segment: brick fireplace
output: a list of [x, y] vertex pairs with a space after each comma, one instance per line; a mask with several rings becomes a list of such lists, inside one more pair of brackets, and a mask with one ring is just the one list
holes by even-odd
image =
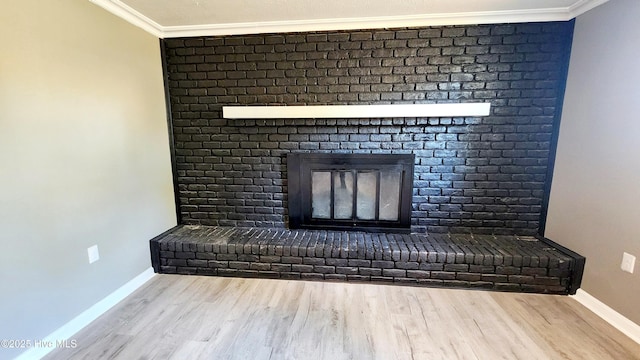
[[[575, 293], [581, 280], [585, 258], [537, 235], [544, 226], [549, 183], [574, 22], [536, 23], [346, 31], [167, 39], [162, 42], [168, 82], [173, 159], [180, 227], [151, 240], [152, 263], [157, 272], [167, 273], [319, 280], [364, 281], [564, 294]], [[292, 181], [286, 158], [312, 153], [336, 157], [383, 156], [411, 156], [413, 160], [413, 188], [407, 196], [410, 206], [405, 223], [409, 234], [349, 231], [321, 228], [299, 229], [299, 214], [291, 210], [290, 187], [300, 186]], [[283, 117], [225, 118], [224, 111], [250, 105], [254, 107], [297, 105], [333, 105], [432, 104], [484, 103], [490, 105], [488, 116], [386, 116], [357, 118]], [[320, 193], [331, 193], [357, 175], [359, 170], [339, 167], [315, 174], [330, 180]], [[305, 205], [318, 225], [326, 217], [335, 217], [335, 194], [317, 203], [324, 211]], [[368, 168], [364, 177], [377, 184], [382, 174]], [[379, 209], [364, 217], [379, 217]], [[350, 196], [353, 211], [358, 199]], [[313, 203], [313, 186], [308, 196]]]
[[[573, 22], [432, 27], [411, 29], [325, 32], [170, 39], [164, 42], [168, 75], [180, 216], [182, 224], [195, 225], [286, 228], [288, 224], [286, 155], [291, 152], [317, 152], [413, 154], [416, 159], [410, 228], [415, 233], [536, 234], [544, 220], [545, 192], [553, 150], [552, 137], [556, 127], [571, 41]], [[476, 117], [329, 119], [224, 119], [220, 108], [225, 105], [284, 105], [472, 102], [491, 102], [491, 115]]]

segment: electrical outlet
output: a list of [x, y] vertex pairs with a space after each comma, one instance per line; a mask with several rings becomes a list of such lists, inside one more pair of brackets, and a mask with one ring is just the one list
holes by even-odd
[[89, 262], [90, 264], [95, 262], [99, 260], [100, 257], [99, 254], [98, 246], [97, 245], [93, 245], [87, 249]]
[[621, 266], [621, 270], [631, 273], [635, 272], [634, 271], [634, 269], [636, 257], [632, 255], [625, 252], [624, 251]]

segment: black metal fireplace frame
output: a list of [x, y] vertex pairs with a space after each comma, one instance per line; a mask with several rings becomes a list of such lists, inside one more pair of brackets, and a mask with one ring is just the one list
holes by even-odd
[[[413, 186], [413, 168], [415, 156], [411, 154], [356, 154], [334, 153], [288, 153], [287, 160], [289, 228], [341, 230], [404, 232], [410, 232], [411, 220], [411, 209]], [[311, 197], [311, 171], [316, 170], [345, 171], [377, 171], [391, 169], [398, 170], [401, 174], [401, 181], [399, 199], [399, 214], [397, 221], [379, 220], [364, 220], [353, 218], [348, 220], [332, 219], [320, 219], [312, 218]], [[355, 188], [354, 194], [358, 192]]]

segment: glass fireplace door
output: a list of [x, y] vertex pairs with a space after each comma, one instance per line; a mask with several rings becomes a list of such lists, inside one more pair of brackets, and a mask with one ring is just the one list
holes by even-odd
[[290, 226], [333, 229], [370, 227], [379, 229], [409, 227], [413, 169], [413, 155], [333, 154], [301, 154], [291, 154], [288, 162]]
[[397, 221], [399, 217], [400, 194], [402, 175], [400, 171], [376, 171], [366, 170], [364, 171], [312, 171], [311, 182], [311, 216], [315, 219], [360, 220], [376, 220]]

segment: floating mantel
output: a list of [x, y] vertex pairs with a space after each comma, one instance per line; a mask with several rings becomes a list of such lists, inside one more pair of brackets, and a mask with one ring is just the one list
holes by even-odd
[[280, 119], [303, 118], [367, 118], [430, 117], [452, 117], [487, 116], [490, 112], [490, 103], [444, 103], [440, 104], [391, 104], [369, 105], [321, 105], [293, 106], [223, 106], [223, 117], [231, 119]]

